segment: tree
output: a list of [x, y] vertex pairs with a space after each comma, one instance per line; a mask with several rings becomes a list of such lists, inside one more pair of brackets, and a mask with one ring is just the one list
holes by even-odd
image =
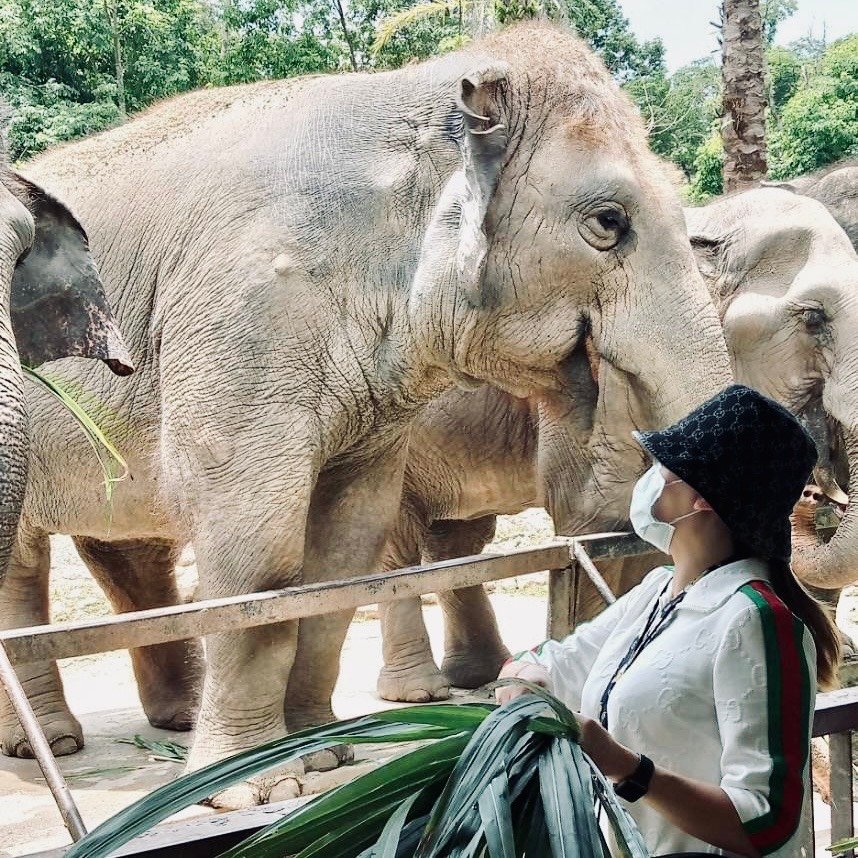
[[[621, 82], [649, 75], [664, 74], [664, 47], [659, 39], [640, 43], [634, 35], [616, 0], [499, 0], [489, 8], [490, 23], [506, 24], [518, 20], [537, 18], [567, 21], [588, 44], [601, 56], [609, 70]], [[452, 22], [455, 31], [436, 36], [436, 53], [442, 43], [449, 47], [457, 47], [471, 37], [469, 22], [484, 19], [483, 11], [487, 4], [481, 0], [421, 0], [416, 3], [404, 3], [394, 13], [379, 21], [374, 53], [383, 58], [394, 38], [418, 26], [426, 27], [430, 22]]]
[[858, 154], [858, 35], [853, 35], [832, 44], [819, 61], [818, 73], [812, 76], [805, 87], [799, 87], [783, 107], [777, 124], [771, 134], [772, 178], [785, 179], [824, 166], [840, 158]]
[[778, 26], [783, 21], [791, 17], [796, 11], [798, 7], [798, 0], [762, 0], [761, 11], [764, 44], [768, 47], [773, 46]]
[[625, 89], [640, 108], [649, 132], [650, 145], [656, 153], [670, 159], [681, 168], [688, 179], [692, 177], [699, 148], [707, 141], [712, 134], [720, 107], [721, 85], [720, 70], [709, 57], [678, 69], [672, 76], [652, 75], [638, 78], [626, 84]]
[[723, 0], [723, 25], [722, 34], [723, 56], [722, 66], [724, 115], [721, 128], [724, 151], [724, 188], [727, 192], [751, 186], [766, 176], [767, 168], [765, 132], [766, 99], [764, 73], [763, 26], [760, 11], [760, 0]]

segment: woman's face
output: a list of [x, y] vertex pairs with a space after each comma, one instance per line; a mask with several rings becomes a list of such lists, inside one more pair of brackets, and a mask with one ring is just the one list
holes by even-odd
[[658, 501], [654, 504], [652, 512], [657, 519], [664, 522], [669, 522], [692, 511], [694, 502], [699, 498], [698, 493], [690, 486], [663, 465], [659, 465], [663, 477], [665, 481], [665, 487]]

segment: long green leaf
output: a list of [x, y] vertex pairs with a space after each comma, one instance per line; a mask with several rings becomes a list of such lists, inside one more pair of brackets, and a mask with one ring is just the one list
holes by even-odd
[[508, 777], [505, 771], [497, 775], [480, 795], [478, 803], [487, 848], [490, 858], [515, 858], [515, 841], [512, 820], [511, 802]]
[[[126, 478], [129, 470], [127, 462], [103, 431], [83, 407], [61, 384], [30, 367], [22, 365], [23, 373], [41, 385], [63, 404], [80, 426], [93, 449], [104, 474], [106, 496], [110, 502], [114, 485]], [[102, 448], [122, 469], [119, 475], [113, 474], [109, 459], [105, 460], [102, 454]]]
[[459, 704], [445, 704], [426, 704], [419, 706], [394, 709], [377, 713], [376, 717], [382, 721], [431, 725], [443, 727], [453, 730], [474, 730], [491, 714], [499, 708], [496, 704], [467, 703]]
[[418, 728], [410, 724], [383, 723], [372, 716], [362, 717], [303, 730], [217, 762], [164, 785], [108, 819], [71, 847], [65, 858], [102, 858], [159, 822], [179, 811], [238, 782], [264, 771], [310, 753], [345, 742], [354, 744], [417, 741], [449, 736], [451, 731], [438, 727], [427, 726]]
[[592, 774], [592, 782], [595, 793], [605, 811], [621, 854], [622, 858], [651, 858], [642, 836], [633, 820], [621, 804], [612, 787], [606, 780], [594, 763], [587, 757], [583, 755], [590, 766]]
[[544, 809], [545, 821], [554, 858], [582, 858], [586, 855], [579, 841], [579, 833], [573, 805], [577, 797], [570, 795], [569, 782], [563, 767], [563, 760], [559, 750], [560, 739], [554, 739], [547, 752], [539, 757], [539, 771], [540, 793]]
[[374, 815], [382, 807], [392, 812], [404, 801], [417, 794], [428, 784], [446, 779], [470, 739], [470, 733], [458, 733], [400, 756], [357, 778], [315, 798], [223, 853], [219, 858], [278, 858], [283, 855], [297, 853], [331, 833], [357, 823], [360, 819]]
[[544, 701], [531, 695], [524, 695], [496, 710], [479, 726], [453, 772], [433, 812], [416, 854], [416, 858], [431, 858], [448, 854], [448, 846], [451, 841], [468, 843], [480, 825], [476, 804], [480, 794], [499, 771], [507, 765], [508, 757], [528, 728], [528, 720], [544, 711]]
[[529, 692], [537, 697], [554, 710], [560, 722], [567, 727], [569, 737], [578, 743], [580, 737], [580, 728], [574, 714], [557, 698], [550, 693], [543, 687], [529, 681], [511, 677], [498, 680], [493, 684], [495, 688], [512, 685], [522, 686], [527, 688]]
[[367, 854], [367, 858], [396, 858], [402, 833], [407, 817], [416, 801], [420, 796], [420, 792], [415, 792], [412, 796], [405, 800], [390, 817], [379, 838]]

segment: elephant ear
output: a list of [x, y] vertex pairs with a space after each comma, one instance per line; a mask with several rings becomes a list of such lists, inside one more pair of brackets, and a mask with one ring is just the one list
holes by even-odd
[[86, 232], [67, 208], [35, 184], [13, 173], [11, 179], [14, 192], [24, 199], [35, 221], [35, 239], [29, 252], [18, 262], [13, 275], [11, 293], [11, 319], [21, 363], [33, 367], [62, 357], [84, 357], [103, 360], [117, 376], [133, 373], [133, 365], [113, 316], [93, 259], [90, 254]]
[[486, 217], [488, 208], [499, 181], [508, 141], [507, 130], [501, 121], [503, 92], [507, 84], [508, 66], [498, 63], [472, 72], [459, 80], [456, 107], [463, 121], [462, 157], [465, 182], [461, 200], [460, 237], [456, 257], [457, 271], [468, 301], [474, 308], [486, 305], [493, 298], [484, 293], [483, 272], [489, 243], [486, 228]]
[[727, 283], [728, 256], [730, 236], [717, 226], [716, 218], [710, 217], [704, 208], [691, 208], [684, 211], [688, 237], [700, 273], [706, 282], [713, 299], [728, 298], [732, 289]]

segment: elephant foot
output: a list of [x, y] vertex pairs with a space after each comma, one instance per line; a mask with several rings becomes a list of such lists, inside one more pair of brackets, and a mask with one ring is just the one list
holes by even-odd
[[[354, 760], [354, 750], [351, 745], [339, 744], [330, 748], [309, 754], [301, 758], [307, 771], [325, 772], [335, 769], [342, 765], [351, 764]], [[290, 733], [310, 727], [331, 723], [338, 720], [329, 706], [322, 707], [294, 708], [285, 709], [284, 713], [287, 729]]]
[[[70, 755], [76, 753], [84, 747], [84, 739], [81, 724], [69, 713], [49, 720], [46, 726], [42, 721], [44, 731], [52, 752], [55, 757]], [[5, 756], [27, 759], [33, 759], [35, 755], [29, 741], [20, 725], [16, 723], [0, 733], [0, 748]]]
[[377, 693], [381, 699], [397, 702], [424, 703], [436, 700], [447, 700], [450, 696], [450, 681], [437, 667], [433, 661], [410, 669], [394, 669], [386, 666], [382, 668], [377, 681]]
[[325, 772], [333, 770], [343, 765], [348, 765], [354, 762], [354, 747], [347, 744], [340, 744], [303, 756], [301, 759], [307, 772]]
[[490, 651], [458, 650], [446, 653], [441, 669], [451, 686], [462, 688], [473, 689], [492, 681], [496, 680], [503, 664], [511, 655], [506, 648], [496, 650]]
[[193, 694], [180, 697], [168, 697], [158, 700], [150, 700], [145, 702], [143, 707], [149, 723], [154, 727], [162, 729], [182, 732], [191, 730], [195, 726], [199, 705], [199, 694]]
[[267, 772], [232, 786], [199, 803], [220, 810], [241, 810], [298, 797], [302, 792], [297, 770], [291, 765], [272, 772]]

